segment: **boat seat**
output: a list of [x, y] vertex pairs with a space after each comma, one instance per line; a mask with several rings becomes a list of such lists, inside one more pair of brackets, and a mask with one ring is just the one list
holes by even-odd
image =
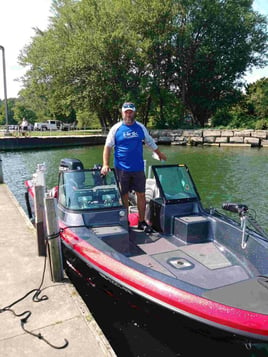
[[159, 190], [157, 186], [156, 181], [154, 178], [150, 178], [146, 179], [146, 186], [145, 191], [146, 203], [147, 203], [151, 202], [149, 201], [157, 197], [159, 197]]

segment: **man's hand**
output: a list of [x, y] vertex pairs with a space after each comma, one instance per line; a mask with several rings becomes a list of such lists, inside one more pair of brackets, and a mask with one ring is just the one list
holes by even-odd
[[158, 157], [160, 161], [166, 161], [167, 159], [166, 155], [163, 153], [158, 149], [154, 151], [154, 152]]
[[165, 154], [161, 152], [159, 152], [158, 155], [160, 160], [162, 161], [166, 161], [167, 159], [167, 158]]
[[110, 169], [109, 165], [103, 165], [101, 169], [101, 173], [102, 175], [106, 175], [110, 170]]

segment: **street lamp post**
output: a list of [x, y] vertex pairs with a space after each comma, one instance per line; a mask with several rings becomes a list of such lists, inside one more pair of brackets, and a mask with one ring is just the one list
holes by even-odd
[[3, 76], [4, 90], [4, 94], [5, 110], [6, 128], [5, 135], [9, 135], [8, 124], [8, 110], [7, 97], [7, 93], [6, 76], [5, 58], [5, 52], [4, 47], [0, 45], [0, 49], [2, 50], [2, 54], [3, 72]]

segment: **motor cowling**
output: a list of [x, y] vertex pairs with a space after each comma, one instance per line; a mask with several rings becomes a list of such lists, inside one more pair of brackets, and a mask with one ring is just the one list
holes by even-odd
[[63, 158], [65, 159], [61, 159], [59, 169], [59, 171], [76, 170], [83, 170], [84, 168], [83, 164], [82, 163], [79, 159], [71, 158]]

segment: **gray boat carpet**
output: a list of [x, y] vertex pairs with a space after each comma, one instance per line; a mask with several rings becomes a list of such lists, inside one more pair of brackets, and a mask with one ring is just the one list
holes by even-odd
[[215, 289], [208, 291], [203, 294], [204, 297], [218, 302], [227, 305], [242, 309], [260, 313], [264, 314], [268, 314], [268, 278], [262, 277], [258, 277], [256, 278], [247, 280]]

